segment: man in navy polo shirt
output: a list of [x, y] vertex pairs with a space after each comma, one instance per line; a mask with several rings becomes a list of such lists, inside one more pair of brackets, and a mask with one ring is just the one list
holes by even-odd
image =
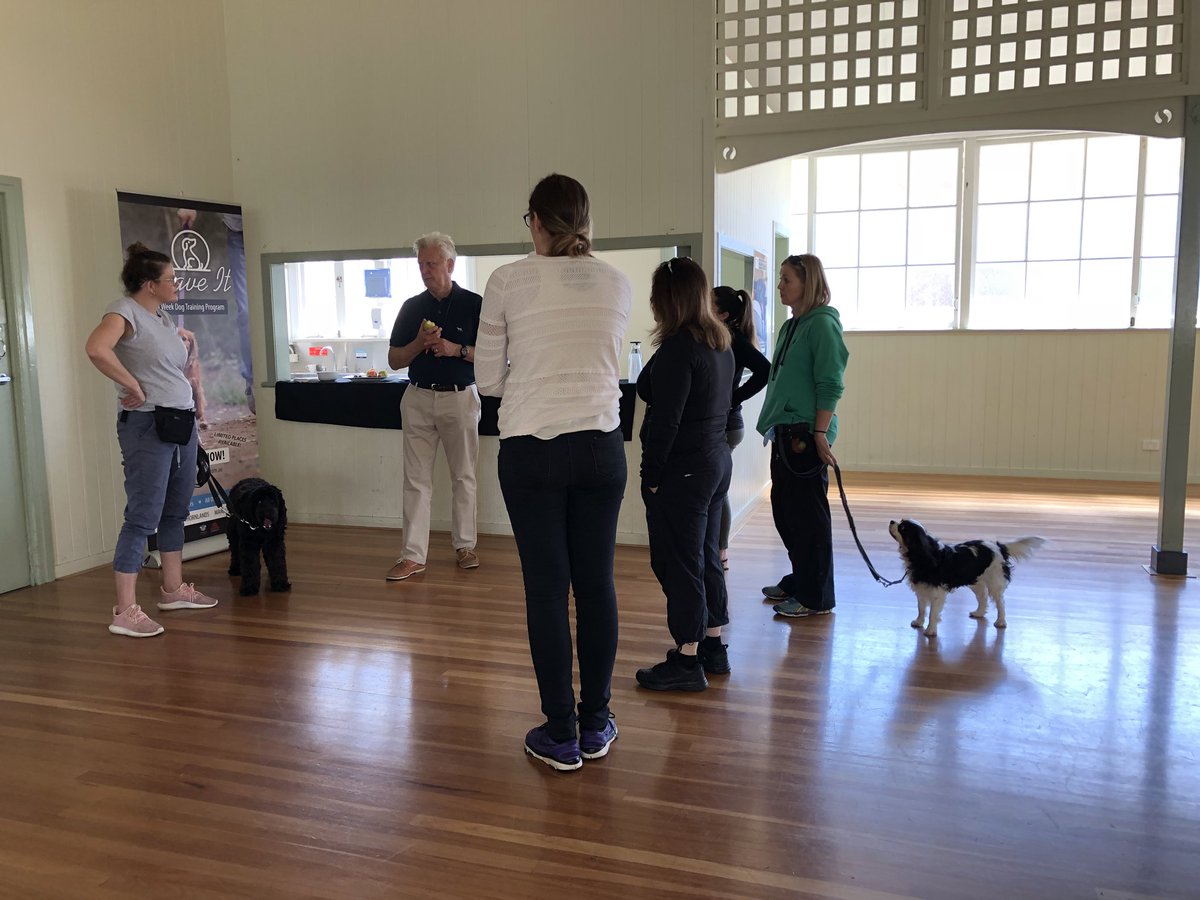
[[397, 317], [390, 339], [388, 362], [392, 370], [407, 368], [410, 383], [401, 400], [404, 458], [403, 489], [404, 552], [387, 573], [387, 581], [401, 581], [426, 570], [435, 457], [439, 443], [444, 447], [452, 482], [452, 540], [459, 568], [472, 569], [480, 565], [476, 552], [476, 469], [479, 442], [480, 398], [475, 384], [474, 355], [482, 297], [457, 285], [451, 278], [457, 253], [451, 237], [434, 231], [413, 243], [426, 291], [405, 301]]

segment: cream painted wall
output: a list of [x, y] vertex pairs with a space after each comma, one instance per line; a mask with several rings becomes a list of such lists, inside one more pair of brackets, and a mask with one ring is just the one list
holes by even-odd
[[[461, 244], [513, 243], [529, 238], [520, 220], [532, 184], [552, 170], [574, 175], [589, 189], [597, 238], [705, 232], [705, 123], [710, 117], [712, 7], [709, 0], [510, 0], [363, 0], [334, 4], [321, 0], [260, 0], [224, 4], [236, 196], [245, 205], [248, 271], [256, 272], [260, 253], [404, 246], [426, 230], [446, 230]], [[264, 474], [286, 487], [292, 519], [400, 525], [401, 435], [275, 421], [266, 391], [258, 414]], [[503, 532], [509, 529], [494, 474], [498, 440], [484, 438], [479, 465], [481, 531]], [[618, 522], [621, 541], [645, 541], [644, 512], [634, 491]], [[250, 278], [257, 366], [264, 363], [261, 279]], [[449, 527], [449, 484], [440, 462], [433, 511], [433, 528]]]
[[110, 561], [125, 502], [116, 437], [114, 388], [87, 361], [82, 345], [106, 305], [119, 296], [122, 253], [115, 190], [219, 200], [233, 199], [222, 5], [216, 0], [171, 4], [141, 0], [6, 0], [0, 8], [0, 83], [5, 85], [0, 140], [0, 174], [22, 179], [34, 323], [57, 572], [60, 576]]
[[[778, 304], [777, 283], [777, 262], [774, 258], [774, 223], [789, 223], [791, 160], [781, 160], [717, 176], [716, 199], [716, 229], [722, 236], [750, 249], [766, 253], [771, 269], [768, 282], [775, 311], [774, 332], [785, 321], [786, 309]], [[755, 428], [765, 393], [760, 393], [742, 407], [747, 427], [744, 441], [734, 452], [734, 467], [730, 493], [735, 529], [751, 510], [770, 482], [769, 454]]]
[[[846, 333], [851, 356], [844, 397], [839, 406], [840, 427], [837, 452], [844, 469], [986, 474], [991, 475], [1156, 481], [1160, 477], [1161, 453], [1141, 450], [1143, 439], [1162, 439], [1169, 336], [1165, 331], [1012, 332]], [[1190, 445], [1200, 447], [1200, 391], [1194, 391]], [[1200, 481], [1200, 454], [1193, 448], [1188, 479]]]

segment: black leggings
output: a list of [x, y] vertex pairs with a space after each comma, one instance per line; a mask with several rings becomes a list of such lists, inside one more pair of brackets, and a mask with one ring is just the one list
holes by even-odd
[[815, 610], [833, 609], [835, 604], [831, 511], [828, 500], [828, 467], [823, 465], [814, 473], [799, 468], [799, 475], [790, 470], [780, 455], [779, 441], [772, 442], [771, 470], [771, 505], [775, 526], [787, 550], [793, 571], [780, 582], [780, 587], [806, 607]]

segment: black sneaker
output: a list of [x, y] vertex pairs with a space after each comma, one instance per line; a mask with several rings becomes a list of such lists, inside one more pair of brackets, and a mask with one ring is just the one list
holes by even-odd
[[721, 643], [719, 638], [706, 638], [697, 646], [697, 655], [704, 670], [708, 674], [729, 674], [731, 670], [727, 649], [727, 645]]
[[662, 691], [682, 691], [697, 692], [706, 690], [708, 684], [703, 668], [698, 659], [690, 667], [684, 663], [678, 650], [672, 649], [667, 652], [665, 661], [648, 668], [639, 669], [636, 674], [636, 679], [641, 686], [651, 690]]

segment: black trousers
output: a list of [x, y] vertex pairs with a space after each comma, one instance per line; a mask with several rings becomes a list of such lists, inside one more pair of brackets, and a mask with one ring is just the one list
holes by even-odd
[[780, 456], [779, 444], [776, 440], [772, 445], [771, 468], [771, 505], [775, 526], [787, 550], [793, 571], [781, 580], [780, 587], [806, 607], [814, 610], [833, 609], [835, 604], [831, 513], [827, 495], [829, 482], [828, 466], [821, 466], [819, 472], [798, 476], [789, 470]]
[[[519, 552], [525, 589], [529, 640], [544, 715], [552, 738], [562, 741], [576, 734], [576, 727], [600, 731], [607, 723], [618, 632], [617, 604], [614, 583], [614, 558], [618, 515], [628, 474], [620, 429], [610, 432], [588, 431], [565, 434], [547, 441], [524, 435], [500, 441], [498, 476]], [[574, 588], [576, 621], [575, 635], [579, 659], [580, 695], [577, 714], [572, 681], [572, 637], [569, 613], [569, 592]]]
[[651, 494], [643, 484], [642, 494], [646, 507], [652, 569], [666, 597], [668, 629], [677, 645], [700, 641], [705, 637], [705, 629], [728, 625], [728, 595], [720, 554], [721, 508], [730, 485], [732, 461], [728, 446], [722, 442], [721, 447], [701, 460], [685, 463], [670, 462], [656, 493]]

